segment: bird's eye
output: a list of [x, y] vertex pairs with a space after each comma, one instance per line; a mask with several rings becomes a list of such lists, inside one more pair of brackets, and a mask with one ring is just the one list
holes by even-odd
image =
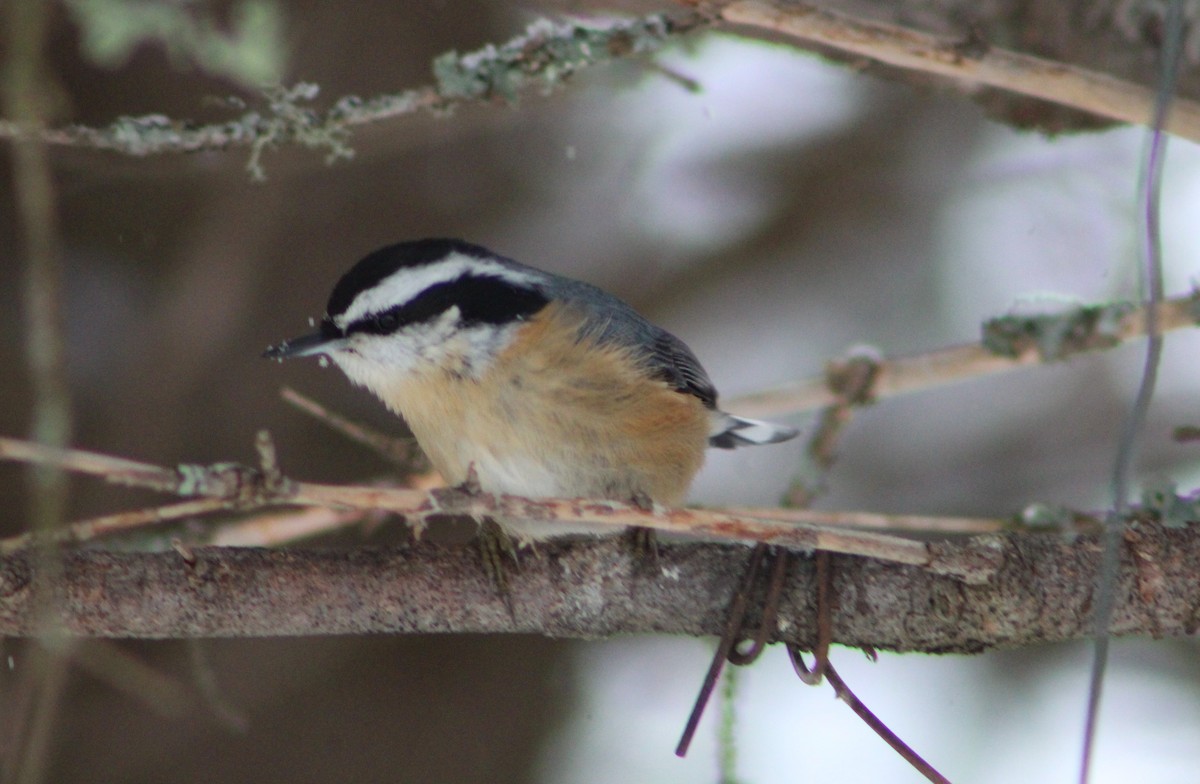
[[389, 333], [395, 331], [399, 324], [399, 319], [398, 314], [393, 311], [388, 311], [377, 315], [374, 317], [374, 325], [377, 330], [382, 333]]

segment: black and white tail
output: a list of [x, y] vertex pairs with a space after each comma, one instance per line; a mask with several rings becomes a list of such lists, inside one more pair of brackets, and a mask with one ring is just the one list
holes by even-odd
[[719, 415], [714, 421], [714, 425], [709, 437], [709, 445], [716, 448], [729, 449], [745, 446], [752, 446], [779, 443], [796, 437], [799, 433], [798, 429], [768, 422], [738, 417], [719, 411]]

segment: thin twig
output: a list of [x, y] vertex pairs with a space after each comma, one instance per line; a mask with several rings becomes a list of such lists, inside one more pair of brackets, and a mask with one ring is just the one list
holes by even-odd
[[65, 467], [132, 484], [189, 495], [223, 498], [241, 508], [297, 505], [378, 512], [386, 511], [402, 515], [418, 533], [432, 518], [448, 516], [503, 517], [511, 519], [594, 523], [613, 527], [614, 531], [633, 525], [721, 541], [762, 542], [792, 549], [807, 550], [820, 549], [920, 566], [972, 583], [988, 580], [998, 564], [977, 561], [961, 562], [924, 542], [866, 531], [832, 530], [802, 522], [798, 509], [788, 522], [756, 518], [700, 509], [645, 509], [635, 504], [601, 499], [536, 499], [474, 492], [457, 488], [428, 492], [410, 489], [328, 485], [284, 480], [278, 488], [267, 487], [259, 470], [233, 464], [183, 466], [175, 470], [140, 463], [131, 471], [129, 461], [73, 450], [31, 449], [27, 443], [0, 437], [0, 459], [52, 461], [59, 458]]
[[181, 718], [196, 704], [196, 698], [180, 681], [157, 670], [111, 642], [104, 640], [88, 640], [72, 647], [68, 657], [71, 663], [114, 688], [140, 701], [152, 710], [165, 718]]
[[[60, 529], [53, 539], [60, 542], [87, 542], [101, 537], [180, 519], [210, 513], [228, 507], [228, 502], [222, 499], [204, 498], [144, 509], [128, 511], [77, 522]], [[29, 532], [0, 540], [0, 554], [7, 554], [29, 546], [33, 538]]]
[[285, 401], [301, 411], [323, 422], [345, 437], [374, 451], [388, 461], [400, 466], [407, 471], [417, 470], [417, 463], [423, 462], [422, 454], [417, 446], [414, 438], [399, 438], [387, 435], [334, 412], [307, 396], [289, 387], [284, 387], [281, 391], [281, 396]]
[[828, 363], [825, 374], [827, 387], [834, 396], [833, 402], [823, 408], [815, 418], [816, 424], [807, 438], [801, 464], [784, 498], [784, 505], [792, 509], [808, 509], [825, 489], [826, 479], [836, 461], [837, 445], [841, 436], [853, 418], [856, 409], [874, 401], [874, 391], [880, 374], [881, 358], [871, 350], [857, 350], [843, 360]]
[[275, 547], [296, 542], [362, 523], [375, 513], [362, 510], [340, 510], [315, 507], [268, 514], [260, 514], [243, 520], [221, 524], [199, 538], [209, 545], [235, 547]]
[[735, 668], [726, 672], [721, 696], [720, 724], [718, 730], [718, 767], [719, 773], [718, 784], [738, 784], [737, 769], [737, 758], [738, 744], [736, 734], [737, 722], [736, 699], [741, 681]]
[[301, 84], [288, 89], [274, 88], [264, 92], [265, 104], [227, 122], [207, 125], [155, 115], [121, 118], [106, 127], [69, 126], [51, 129], [34, 128], [12, 120], [0, 120], [0, 139], [34, 137], [49, 145], [90, 148], [136, 156], [248, 147], [254, 150], [248, 167], [258, 175], [258, 156], [265, 147], [286, 143], [327, 149], [332, 160], [353, 155], [345, 141], [353, 128], [419, 112], [443, 114], [461, 104], [502, 101], [513, 102], [527, 86], [549, 88], [592, 66], [620, 58], [644, 56], [710, 21], [702, 14], [688, 13], [671, 16], [660, 14], [602, 24], [578, 22], [554, 23], [541, 19], [509, 41], [464, 54], [449, 51], [433, 60], [436, 84], [365, 98], [346, 95], [325, 112], [310, 109], [302, 103], [317, 96], [316, 86]]
[[885, 531], [892, 533], [912, 533], [954, 535], [974, 535], [1010, 531], [1016, 528], [1014, 521], [998, 518], [974, 518], [921, 515], [886, 514], [855, 511], [840, 511], [763, 507], [730, 507], [722, 510], [728, 514], [761, 519], [817, 525], [829, 528], [848, 528]]
[[[1002, 317], [988, 322], [1001, 328], [985, 332], [985, 342], [940, 349], [917, 355], [878, 360], [878, 375], [871, 384], [873, 400], [916, 392], [1035, 365], [1067, 360], [1086, 353], [1109, 349], [1146, 334], [1146, 308], [1116, 304], [1080, 307], [1056, 316]], [[838, 403], [838, 393], [831, 387], [828, 373], [819, 377], [787, 383], [771, 389], [730, 399], [728, 409], [747, 416], [773, 416], [811, 410]], [[1200, 300], [1195, 292], [1165, 300], [1155, 309], [1159, 334], [1196, 326], [1200, 315]]]
[[703, 509], [643, 509], [633, 504], [609, 500], [529, 498], [450, 490], [425, 494], [421, 491], [298, 483], [290, 503], [391, 511], [405, 516], [410, 525], [444, 515], [497, 516], [511, 519], [594, 523], [619, 528], [639, 526], [717, 541], [761, 542], [796, 550], [825, 550], [920, 566], [970, 582], [987, 581], [998, 564], [961, 563], [936, 553], [929, 543], [864, 531], [832, 530], [799, 522], [800, 509], [789, 522], [745, 517]]
[[164, 492], [174, 492], [178, 486], [178, 473], [173, 470], [150, 464], [83, 450], [52, 447], [12, 438], [0, 437], [0, 459], [12, 460], [31, 464], [60, 466], [63, 470], [100, 477], [113, 484], [143, 487]]
[[[279, 546], [361, 523], [372, 514], [361, 510], [338, 510], [315, 507], [276, 513], [260, 514], [241, 520], [221, 523], [196, 537], [205, 543], [218, 546], [263, 547]], [[62, 529], [56, 539], [63, 542], [82, 543], [183, 519], [196, 517], [230, 508], [230, 502], [221, 498], [203, 498], [98, 517], [73, 523]], [[27, 533], [0, 540], [0, 555], [15, 552], [31, 545], [32, 537]]]
[[[1100, 73], [989, 45], [933, 35], [905, 27], [863, 19], [805, 4], [771, 4], [757, 0], [742, 0], [721, 8], [721, 17], [727, 22], [776, 32], [808, 42], [821, 44], [900, 68], [941, 75], [972, 84], [982, 84], [1084, 110], [1106, 118], [1138, 125], [1149, 125], [1154, 115], [1156, 90]], [[1200, 102], [1177, 99], [1162, 127], [1174, 135], [1200, 142]]]
[[[754, 507], [740, 507], [725, 510], [734, 517], [797, 523], [830, 528], [861, 528], [895, 532], [972, 534], [1001, 532], [1013, 526], [1012, 521], [982, 517], [945, 517], [930, 515], [894, 515], [871, 513], [867, 511], [832, 511]], [[59, 450], [16, 439], [0, 437], [0, 459], [55, 464], [75, 472], [95, 475], [116, 484], [148, 487], [153, 490], [174, 491], [179, 485], [179, 475], [172, 469], [79, 449]], [[64, 534], [68, 540], [84, 541], [136, 527], [208, 513], [229, 507], [221, 498], [206, 498], [100, 517], [71, 525]], [[252, 520], [226, 525], [249, 529], [257, 525], [269, 528], [279, 525], [292, 529], [295, 533], [253, 535], [247, 540], [238, 533], [230, 533], [228, 539], [217, 535], [210, 544], [257, 544], [264, 546], [322, 532], [322, 524], [334, 528], [353, 524], [352, 516], [306, 517], [272, 516], [264, 516], [258, 523]], [[352, 486], [342, 486], [343, 497], [324, 496], [330, 505], [348, 505], [360, 510], [370, 508], [395, 510], [397, 514], [414, 513], [425, 500], [425, 492], [393, 489], [392, 502], [371, 507], [380, 487], [360, 487], [369, 494], [361, 498]], [[0, 541], [0, 554], [29, 544], [28, 534]], [[318, 485], [300, 485], [309, 489]]]
[[189, 661], [194, 681], [200, 697], [223, 726], [236, 733], [243, 734], [249, 730], [250, 721], [243, 711], [231, 702], [222, 691], [217, 681], [216, 671], [209, 660], [204, 640], [189, 640], [188, 644]]
[[[10, 717], [6, 728], [12, 730], [7, 746], [13, 751], [3, 759], [5, 781], [15, 781], [21, 784], [36, 784], [44, 780], [49, 757], [50, 745], [55, 735], [53, 730], [71, 672], [66, 655], [39, 649], [35, 655], [29, 656], [26, 662], [27, 675], [19, 684], [12, 704], [16, 713]], [[44, 636], [44, 629], [29, 629], [27, 636]]]

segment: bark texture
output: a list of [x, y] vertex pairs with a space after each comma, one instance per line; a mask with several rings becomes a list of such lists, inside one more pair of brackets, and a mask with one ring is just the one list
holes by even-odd
[[[66, 553], [55, 604], [62, 628], [73, 635], [152, 638], [239, 637], [387, 633], [531, 633], [558, 637], [591, 638], [633, 633], [716, 634], [722, 628], [734, 586], [740, 581], [749, 552], [745, 547], [705, 543], [664, 546], [657, 569], [632, 557], [621, 538], [540, 546], [537, 554], [525, 553], [511, 576], [511, 612], [481, 571], [476, 550], [421, 543], [398, 548], [284, 549], [198, 548], [191, 552], [124, 553], [89, 550]], [[836, 642], [902, 651], [970, 652], [1086, 637], [1099, 551], [1096, 537], [1046, 534], [974, 537], [935, 545], [959, 559], [978, 559], [999, 566], [990, 580], [976, 585], [922, 568], [847, 556], [833, 557], [837, 606], [833, 625]], [[1125, 539], [1113, 627], [1115, 634], [1160, 636], [1194, 634], [1200, 612], [1200, 530], [1142, 523], [1130, 528]], [[34, 631], [31, 594], [33, 559], [24, 551], [0, 560], [0, 635], [28, 635]], [[779, 639], [810, 645], [814, 643], [814, 584], [811, 558], [794, 555], [781, 608]]]

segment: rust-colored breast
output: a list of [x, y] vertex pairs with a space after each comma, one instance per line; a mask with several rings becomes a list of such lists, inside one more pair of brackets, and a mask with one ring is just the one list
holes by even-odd
[[697, 397], [676, 391], [661, 381], [648, 377], [628, 350], [577, 339], [579, 318], [559, 305], [550, 305], [527, 323], [478, 380], [446, 373], [432, 373], [406, 381], [395, 403], [435, 466], [450, 483], [461, 482], [473, 462], [485, 490], [518, 494], [604, 497], [625, 500], [642, 493], [663, 504], [680, 504], [703, 461], [709, 426], [709, 412]]

